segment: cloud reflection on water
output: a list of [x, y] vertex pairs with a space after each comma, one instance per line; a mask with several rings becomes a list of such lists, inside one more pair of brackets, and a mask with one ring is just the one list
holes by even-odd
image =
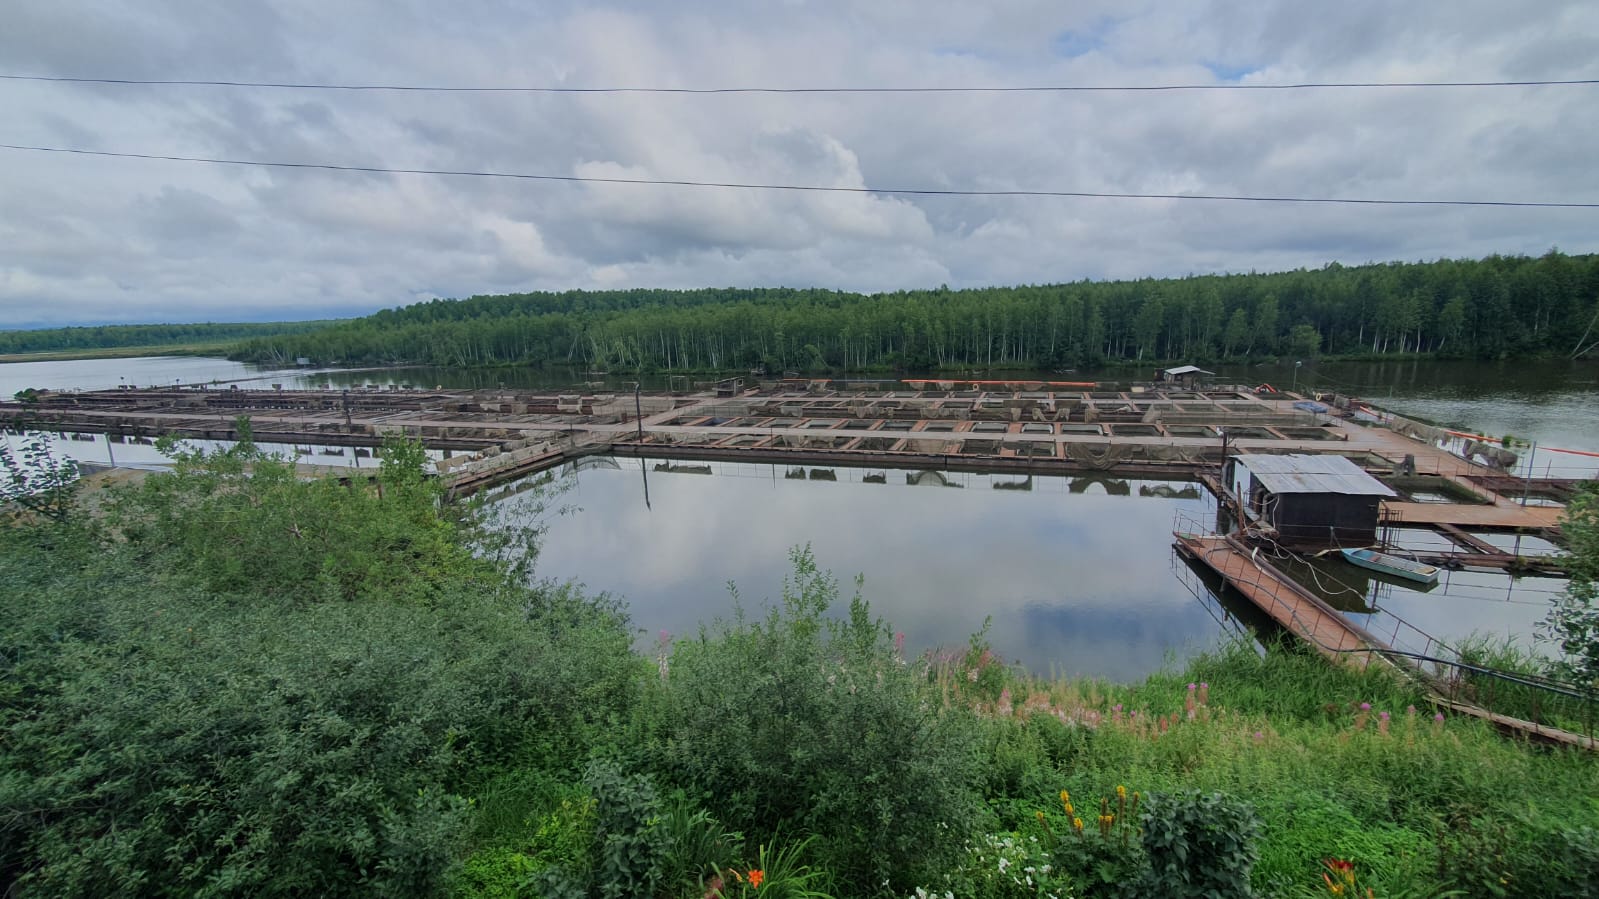
[[778, 599], [791, 547], [810, 543], [821, 566], [838, 574], [847, 595], [856, 572], [865, 576], [864, 596], [915, 648], [964, 643], [991, 616], [990, 639], [998, 652], [1038, 670], [1126, 679], [1157, 669], [1170, 654], [1181, 657], [1215, 642], [1222, 629], [1171, 573], [1169, 545], [1174, 511], [1204, 516], [1211, 501], [1106, 495], [1100, 485], [1072, 495], [1064, 478], [1036, 478], [1033, 491], [994, 491], [989, 476], [951, 473], [948, 478], [966, 490], [906, 486], [902, 473], [890, 472], [886, 484], [862, 483], [860, 470], [838, 469], [838, 482], [785, 478], [781, 466], [715, 463], [713, 477], [648, 470], [651, 508], [644, 507], [642, 474], [628, 462], [619, 470], [584, 470], [564, 500], [582, 510], [557, 522], [546, 538], [540, 565], [543, 576], [576, 580], [627, 599], [637, 625], [646, 632], [688, 632], [733, 608], [726, 584], [736, 582], [746, 611]]

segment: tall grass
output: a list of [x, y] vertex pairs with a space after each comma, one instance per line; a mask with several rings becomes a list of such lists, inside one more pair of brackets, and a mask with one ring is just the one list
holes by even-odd
[[[1363, 671], [1292, 651], [1260, 656], [1249, 646], [1238, 644], [1129, 686], [1037, 677], [983, 660], [981, 653], [944, 654], [936, 670], [941, 696], [976, 710], [986, 725], [987, 797], [997, 829], [1041, 837], [1073, 823], [1060, 818], [1059, 790], [1068, 790], [1082, 809], [1114, 795], [1118, 786], [1144, 793], [1185, 789], [1225, 793], [1253, 804], [1264, 825], [1253, 882], [1260, 891], [1286, 895], [1321, 888], [1327, 859], [1353, 861], [1361, 884], [1385, 894], [1441, 895], [1454, 888], [1472, 895], [1573, 895], [1580, 865], [1551, 861], [1559, 846], [1583, 856], [1582, 828], [1599, 826], [1599, 762], [1587, 754], [1523, 746], [1468, 718], [1435, 714], [1414, 687], [1379, 669]], [[1088, 870], [1081, 895], [1117, 895], [1118, 885], [1096, 883]]]
[[1511, 638], [1474, 635], [1460, 643], [1457, 649], [1462, 666], [1449, 672], [1445, 687], [1449, 695], [1480, 705], [1494, 712], [1591, 736], [1595, 734], [1596, 716], [1599, 712], [1599, 697], [1590, 690], [1562, 681], [1550, 660]]

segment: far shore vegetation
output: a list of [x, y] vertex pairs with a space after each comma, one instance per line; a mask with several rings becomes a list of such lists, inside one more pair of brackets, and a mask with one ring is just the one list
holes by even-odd
[[790, 288], [580, 291], [483, 296], [419, 303], [305, 332], [244, 340], [231, 358], [278, 365], [304, 356], [317, 364], [478, 366], [527, 365], [649, 373], [765, 370], [770, 376], [851, 371], [1092, 370], [1126, 364], [1248, 362], [1278, 359], [1430, 357], [1476, 359], [1591, 357], [1599, 341], [1599, 255], [1569, 256], [1553, 250], [1539, 257], [1493, 256], [1484, 259], [1326, 267], [1314, 270], [963, 289], [908, 290], [874, 294]]
[[241, 340], [306, 332], [330, 325], [329, 320], [290, 322], [238, 323], [139, 324], [53, 328], [24, 330], [0, 330], [0, 363], [168, 355], [224, 355]]
[[[1531, 746], [1432, 707], [1417, 688], [1385, 671], [1337, 665], [1288, 645], [1232, 644], [1131, 685], [1035, 675], [1006, 664], [977, 633], [968, 644], [918, 654], [801, 546], [781, 597], [730, 600], [730, 615], [689, 634], [658, 634], [642, 652], [622, 602], [532, 577], [540, 524], [495, 522], [495, 507], [445, 504], [416, 444], [392, 442], [372, 483], [307, 479], [252, 444], [247, 437], [232, 449], [193, 451], [170, 445], [176, 467], [80, 500], [74, 471], [33, 440], [0, 464], [0, 892], [12, 897], [139, 896], [744, 897], [1583, 897], [1599, 879], [1599, 760], [1591, 753]], [[1583, 500], [1565, 630], [1566, 676], [1591, 677], [1597, 505]]]
[[1219, 363], [1314, 359], [1599, 359], [1599, 255], [1567, 255], [1553, 250], [1543, 255], [1342, 266], [1284, 272], [877, 293], [785, 288], [581, 291], [484, 296], [419, 303], [348, 320], [273, 323], [138, 325], [0, 331], [0, 361], [211, 354], [272, 366], [292, 365], [301, 357], [317, 365], [535, 366], [642, 373], [787, 373], [1026, 370], [1057, 374], [1176, 362]]

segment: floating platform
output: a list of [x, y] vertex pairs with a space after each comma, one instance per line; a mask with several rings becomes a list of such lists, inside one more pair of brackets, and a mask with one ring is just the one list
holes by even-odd
[[1261, 558], [1258, 550], [1247, 546], [1235, 537], [1186, 534], [1175, 533], [1175, 549], [1185, 557], [1209, 567], [1285, 629], [1319, 652], [1331, 658], [1365, 667], [1387, 647], [1273, 565]]

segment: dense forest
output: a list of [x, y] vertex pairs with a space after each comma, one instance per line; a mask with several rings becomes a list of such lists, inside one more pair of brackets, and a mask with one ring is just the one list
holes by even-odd
[[0, 331], [0, 354], [8, 354], [131, 347], [152, 347], [197, 344], [212, 344], [278, 335], [303, 333], [326, 325], [328, 321], [304, 321], [298, 322], [240, 323], [145, 324], [54, 328], [50, 329]]
[[275, 364], [303, 355], [319, 363], [412, 363], [448, 365], [561, 364], [636, 370], [729, 370], [764, 365], [770, 370], [1076, 367], [1130, 361], [1180, 360], [1201, 362], [1324, 354], [1345, 356], [1425, 353], [1468, 358], [1586, 355], [1599, 340], [1599, 255], [1568, 256], [1552, 250], [1539, 258], [1508, 256], [1409, 264], [1329, 265], [1319, 270], [957, 290], [945, 288], [866, 295], [817, 289], [738, 289], [583, 291], [486, 296], [414, 304], [309, 332], [248, 340], [236, 349], [235, 358]]

